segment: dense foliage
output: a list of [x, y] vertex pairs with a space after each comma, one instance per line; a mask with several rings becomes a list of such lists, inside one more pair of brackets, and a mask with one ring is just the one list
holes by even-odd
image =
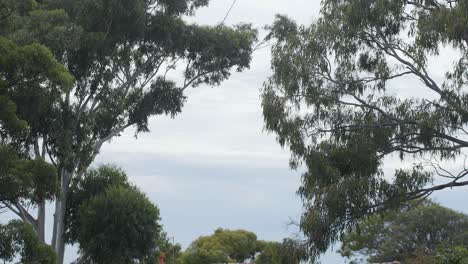
[[128, 182], [125, 172], [114, 166], [105, 165], [87, 171], [81, 179], [76, 179], [71, 186], [70, 199], [68, 199], [66, 224], [66, 233], [67, 242], [79, 244], [81, 256], [80, 263], [130, 263], [135, 260], [155, 261], [157, 249], [173, 246], [167, 242], [166, 236], [162, 231], [162, 227], [159, 223], [159, 209], [150, 202], [146, 196]]
[[419, 263], [423, 262], [428, 263], [430, 258], [438, 254], [442, 248], [454, 248], [458, 246], [468, 247], [468, 216], [454, 211], [436, 204], [425, 202], [411, 208], [400, 211], [388, 213], [382, 216], [376, 215], [360, 223], [358, 229], [345, 235], [343, 239], [343, 243], [340, 251], [342, 255], [351, 259], [362, 256], [368, 258], [369, 262], [374, 263], [398, 261], [405, 263]]
[[128, 181], [126, 173], [121, 169], [117, 167], [109, 165], [103, 165], [94, 169], [90, 169], [84, 174], [82, 178], [74, 179], [71, 185], [69, 199], [67, 199], [67, 204], [65, 224], [66, 226], [65, 234], [67, 243], [77, 243], [79, 239], [79, 231], [81, 227], [80, 216], [80, 207], [86, 204], [93, 197], [103, 194], [108, 189], [114, 187], [120, 187], [132, 188]]
[[251, 232], [242, 230], [233, 230], [217, 229], [212, 236], [203, 236], [192, 242], [186, 251], [181, 255], [181, 264], [193, 264], [216, 263], [234, 263], [232, 262], [241, 263], [248, 259], [252, 259], [258, 251], [257, 238], [255, 234]]
[[305, 246], [301, 241], [297, 241], [292, 239], [285, 239], [281, 242], [261, 242], [259, 247], [261, 251], [255, 258], [253, 263], [258, 264], [298, 264], [308, 259], [307, 250]]
[[[292, 152], [291, 165], [295, 169], [303, 164], [305, 171], [299, 193], [303, 200], [305, 209], [300, 222], [302, 230], [307, 237], [311, 255], [315, 256], [327, 250], [330, 245], [337, 241], [345, 230], [352, 229], [358, 221], [369, 215], [392, 208], [396, 208], [407, 201], [427, 196], [438, 190], [467, 185], [468, 171], [463, 167], [456, 171], [450, 171], [443, 167], [444, 161], [456, 159], [468, 145], [465, 128], [468, 122], [467, 67], [467, 51], [468, 5], [466, 1], [380, 0], [323, 0], [319, 19], [310, 26], [300, 26], [288, 18], [279, 15], [271, 28], [270, 37], [275, 40], [272, 50], [272, 76], [265, 84], [263, 91], [263, 109], [266, 128], [276, 134], [281, 145], [288, 145]], [[445, 76], [434, 74], [434, 66], [431, 62], [445, 55], [444, 45], [456, 51], [455, 61], [452, 68], [447, 68]], [[415, 162], [392, 172], [386, 165], [385, 161], [392, 157]]]
[[92, 198], [80, 207], [80, 227], [78, 239], [80, 247], [84, 254], [96, 263], [108, 264], [115, 263], [130, 263], [135, 259], [141, 260], [153, 255], [156, 240], [161, 231], [161, 227], [159, 223], [159, 210], [140, 192], [133, 188], [127, 188], [118, 186], [109, 188], [103, 193]]
[[[32, 1], [23, 1], [1, 0], [0, 5], [0, 183], [0, 202], [16, 214], [25, 222], [31, 224], [39, 236], [40, 241], [44, 241], [44, 221], [45, 200], [53, 200], [58, 190], [57, 169], [45, 161], [45, 144], [41, 149], [34, 137], [37, 127], [47, 125], [47, 121], [45, 117], [50, 111], [53, 105], [57, 103], [60, 95], [64, 92], [69, 91], [72, 85], [72, 77], [65, 68], [54, 57], [50, 50], [46, 47], [37, 43], [22, 43], [13, 41], [11, 37], [18, 23], [11, 22], [21, 13], [26, 13], [33, 9], [34, 5]], [[34, 218], [25, 208], [32, 205], [38, 207], [38, 217]]]
[[468, 264], [468, 247], [461, 246], [457, 246], [452, 248], [444, 249], [440, 251], [434, 256], [430, 258], [430, 263], [433, 264]]
[[4, 262], [10, 262], [14, 260], [20, 260], [19, 263], [26, 264], [54, 264], [56, 259], [56, 255], [53, 249], [49, 246], [43, 244], [38, 238], [32, 227], [30, 225], [20, 221], [14, 220], [5, 225], [0, 225], [0, 259]]
[[[56, 192], [56, 170], [40, 158], [36, 159], [28, 153], [33, 145], [30, 141], [29, 135], [34, 132], [28, 126], [29, 122], [35, 123], [43, 122], [37, 118], [48, 111], [58, 95], [71, 87], [72, 78], [65, 68], [55, 60], [52, 54], [45, 46], [35, 43], [27, 45], [18, 45], [3, 36], [8, 30], [1, 27], [0, 32], [0, 183], [0, 201], [9, 201], [13, 205], [21, 199], [29, 200], [36, 203], [45, 200], [52, 199]], [[4, 2], [0, 6], [0, 13], [5, 13], [7, 9], [12, 7], [14, 2]], [[22, 106], [19, 110], [17, 104]], [[40, 152], [37, 148], [33, 151]]]
[[218, 263], [242, 263], [249, 262], [257, 264], [298, 264], [303, 260], [307, 260], [307, 250], [302, 242], [291, 239], [284, 239], [282, 243], [258, 240], [256, 235], [251, 232], [243, 230], [238, 230], [216, 229], [213, 235], [206, 236], [202, 236], [192, 242], [185, 252], [182, 253], [178, 259], [178, 264], [195, 264]]

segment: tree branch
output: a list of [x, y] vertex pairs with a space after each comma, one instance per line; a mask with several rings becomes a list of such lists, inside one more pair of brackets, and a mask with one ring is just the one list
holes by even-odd
[[127, 128], [133, 125], [134, 124], [128, 124], [111, 132], [106, 136], [98, 141], [94, 144], [93, 148], [97, 153], [99, 150], [105, 142], [111, 139], [115, 136], [122, 132]]
[[408, 199], [413, 200], [419, 198], [424, 195], [431, 193], [435, 191], [444, 190], [442, 189], [457, 187], [466, 186], [468, 185], [468, 181], [458, 182], [457, 181], [458, 179], [456, 180], [448, 183], [435, 186], [428, 188], [418, 190], [407, 194]]
[[7, 208], [15, 214], [21, 218], [22, 218], [22, 217], [21, 213], [12, 206], [10, 205], [6, 202], [2, 202], [5, 206]]

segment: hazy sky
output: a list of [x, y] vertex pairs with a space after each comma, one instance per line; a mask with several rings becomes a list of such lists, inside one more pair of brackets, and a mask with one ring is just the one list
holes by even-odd
[[[166, 231], [185, 247], [198, 236], [212, 233], [216, 228], [243, 229], [254, 231], [262, 240], [280, 240], [291, 235], [296, 230], [287, 228], [288, 219], [298, 219], [301, 211], [301, 202], [295, 193], [300, 183], [300, 172], [290, 171], [288, 165], [289, 153], [277, 144], [274, 136], [263, 131], [263, 123], [259, 97], [262, 84], [269, 75], [269, 48], [256, 51], [250, 70], [240, 73], [236, 73], [219, 87], [201, 87], [188, 91], [188, 100], [181, 114], [174, 119], [162, 117], [152, 118], [150, 125], [151, 132], [134, 138], [132, 131], [128, 131], [120, 137], [105, 145], [95, 164], [113, 163], [122, 167], [128, 174], [130, 179], [160, 208], [162, 221]], [[286, 14], [302, 23], [308, 24], [318, 16], [319, 0], [237, 0], [226, 23], [250, 22], [259, 27], [270, 24], [277, 13]], [[209, 7], [199, 10], [192, 20], [202, 24], [215, 24], [222, 20], [233, 0], [212, 0]], [[465, 188], [454, 191], [446, 191], [436, 196], [436, 200], [448, 206], [468, 213], [468, 209], [462, 202], [468, 193]], [[334, 254], [327, 254], [322, 263], [344, 263]], [[66, 254], [67, 264], [75, 258], [75, 250], [68, 248]]]

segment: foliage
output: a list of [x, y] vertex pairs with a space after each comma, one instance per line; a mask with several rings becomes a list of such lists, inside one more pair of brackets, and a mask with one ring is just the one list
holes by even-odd
[[442, 250], [438, 254], [431, 258], [431, 264], [467, 264], [468, 262], [468, 248], [465, 246], [458, 246], [451, 248]]
[[0, 130], [0, 134], [3, 138], [11, 134], [16, 134], [27, 128], [25, 122], [17, 117], [17, 103], [22, 103], [20, 116], [27, 115], [31, 122], [35, 115], [38, 116], [45, 113], [50, 105], [61, 92], [71, 87], [72, 82], [72, 78], [65, 68], [55, 60], [52, 54], [45, 46], [35, 43], [28, 45], [19, 46], [10, 40], [0, 35], [0, 110], [0, 119], [1, 125]]
[[[257, 264], [282, 264], [282, 263], [279, 256], [280, 255], [280, 251], [281, 243], [277, 242], [263, 242], [262, 240], [261, 252], [257, 257], [256, 255], [254, 263]], [[292, 262], [292, 264], [297, 264], [293, 262]]]
[[460, 245], [468, 246], [468, 216], [430, 202], [424, 202], [409, 209], [387, 213], [383, 216], [377, 215], [371, 217], [360, 223], [355, 231], [349, 232], [344, 236], [340, 252], [344, 256], [350, 258], [357, 256], [367, 256], [370, 263], [379, 262], [383, 262], [400, 261], [404, 263], [419, 263], [414, 260], [423, 258], [427, 264], [430, 256], [436, 255], [440, 248], [451, 248]]
[[276, 242], [263, 242], [262, 247], [260, 245], [261, 251], [255, 258], [254, 264], [298, 264], [308, 259], [307, 256], [307, 250], [304, 244], [298, 241], [291, 239], [283, 239], [282, 243]]
[[168, 242], [166, 234], [162, 232], [162, 228], [159, 223], [159, 209], [150, 202], [146, 196], [128, 182], [126, 173], [120, 168], [109, 165], [104, 165], [94, 169], [90, 169], [79, 179], [75, 179], [71, 186], [66, 215], [66, 237], [68, 243], [79, 243], [82, 263], [129, 263], [134, 260], [154, 260], [156, 251], [160, 247], [164, 248], [177, 247]]
[[229, 230], [220, 228], [215, 231], [213, 235], [200, 237], [196, 240], [192, 242], [185, 252], [181, 254], [178, 260], [177, 264], [196, 264], [219, 263], [244, 263], [247, 261], [257, 264], [298, 264], [303, 260], [307, 260], [307, 251], [303, 243], [299, 241], [291, 239], [284, 239], [283, 242], [274, 242], [257, 240], [256, 234], [243, 230]]
[[57, 178], [57, 173], [55, 167], [41, 159], [30, 160], [18, 158], [17, 153], [10, 147], [2, 146], [4, 147], [0, 147], [0, 156], [2, 159], [0, 162], [0, 181], [2, 184], [0, 187], [0, 201], [7, 202], [15, 202], [22, 201], [25, 203], [37, 204], [41, 201], [54, 199], [58, 191]]
[[[161, 233], [156, 242], [156, 246], [157, 246], [153, 257], [154, 263], [154, 264], [158, 263], [158, 259], [160, 255], [164, 254], [165, 256], [165, 263], [168, 264], [174, 264], [178, 263], [177, 261], [181, 255], [181, 245], [176, 243], [171, 242], [170, 239], [165, 232], [161, 232]], [[145, 263], [152, 263], [149, 261]]]
[[[0, 201], [15, 201], [21, 199], [36, 203], [45, 200], [53, 199], [57, 191], [57, 176], [56, 169], [42, 159], [31, 157], [29, 151], [31, 136], [34, 132], [28, 129], [28, 123], [17, 115], [28, 116], [29, 122], [42, 122], [34, 118], [48, 111], [48, 106], [54, 101], [54, 97], [64, 89], [68, 89], [71, 85], [71, 77], [65, 68], [54, 59], [50, 51], [44, 46], [37, 44], [19, 46], [0, 35], [0, 180], [3, 184], [0, 188]], [[17, 103], [21, 103], [24, 107], [17, 109]], [[12, 136], [16, 140], [9, 140]]]
[[180, 263], [185, 264], [195, 264], [218, 263], [230, 263], [234, 262], [241, 263], [248, 259], [253, 259], [256, 253], [259, 252], [256, 235], [254, 233], [242, 230], [235, 230], [217, 229], [212, 236], [200, 236], [197, 240], [193, 241], [186, 251], [180, 256]]
[[[467, 145], [465, 127], [468, 121], [468, 96], [466, 92], [467, 44], [466, 32], [468, 17], [466, 1], [350, 0], [323, 0], [319, 19], [308, 27], [298, 25], [288, 17], [278, 16], [271, 28], [270, 38], [277, 40], [272, 47], [272, 75], [265, 84], [262, 96], [263, 112], [267, 130], [276, 133], [280, 145], [288, 145], [292, 153], [291, 168], [306, 167], [299, 192], [305, 207], [301, 220], [301, 228], [308, 239], [311, 255], [315, 256], [326, 251], [328, 247], [339, 239], [341, 234], [364, 218], [375, 213], [398, 207], [406, 202], [429, 195], [435, 191], [468, 184], [464, 178], [468, 173], [464, 167], [458, 172], [450, 172], [442, 167], [441, 162], [456, 159]], [[445, 55], [442, 45], [455, 49], [458, 55], [453, 67], [448, 69], [445, 78], [433, 74], [430, 62]], [[390, 176], [384, 161], [391, 156], [408, 162], [420, 158], [413, 166], [398, 169]]]
[[121, 186], [116, 186], [108, 189], [103, 193], [92, 198], [80, 207], [80, 228], [78, 238], [80, 248], [84, 255], [92, 260], [96, 263], [130, 263], [135, 259], [142, 259], [152, 254], [155, 247], [156, 239], [161, 231], [161, 227], [158, 222], [159, 220], [159, 210], [140, 192], [134, 188], [130, 188]]
[[56, 255], [52, 248], [40, 242], [37, 236], [31, 226], [20, 221], [15, 220], [10, 222], [6, 225], [0, 225], [0, 260], [11, 262], [19, 255], [20, 263], [25, 264], [55, 264]]
[[106, 192], [107, 189], [118, 186], [132, 188], [128, 181], [126, 173], [121, 169], [115, 166], [109, 165], [102, 165], [95, 169], [90, 169], [84, 174], [82, 178], [76, 179], [71, 184], [69, 196], [67, 200], [66, 219], [65, 218], [66, 232], [65, 234], [67, 243], [76, 243], [79, 239], [79, 231], [81, 227], [80, 218], [80, 207], [85, 204], [94, 197]]

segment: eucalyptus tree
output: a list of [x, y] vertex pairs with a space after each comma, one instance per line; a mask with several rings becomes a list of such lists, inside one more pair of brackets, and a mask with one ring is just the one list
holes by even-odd
[[[343, 231], [354, 227], [358, 220], [374, 213], [397, 207], [407, 201], [427, 196], [436, 191], [468, 185], [466, 168], [461, 163], [457, 172], [443, 166], [445, 161], [457, 160], [468, 145], [466, 126], [468, 121], [467, 66], [467, 54], [468, 3], [464, 0], [323, 0], [319, 18], [309, 26], [300, 26], [287, 17], [278, 16], [271, 28], [270, 37], [275, 40], [272, 50], [272, 75], [264, 86], [262, 101], [266, 128], [276, 134], [280, 144], [289, 146], [292, 152], [291, 165], [294, 169], [304, 164], [305, 171], [299, 191], [305, 208], [299, 225], [309, 240], [310, 254], [314, 256], [322, 252], [339, 239]], [[391, 156], [411, 164], [390, 173], [384, 160]], [[439, 59], [454, 60], [453, 65], [445, 69], [445, 76], [434, 71], [434, 67]]]
[[[54, 224], [51, 243], [58, 254], [58, 263], [63, 263], [65, 216], [67, 199], [72, 179], [81, 177], [99, 152], [104, 143], [109, 141], [130, 127], [134, 127], [137, 133], [148, 132], [148, 121], [151, 116], [164, 115], [175, 116], [180, 112], [186, 99], [185, 92], [188, 88], [203, 85], [218, 85], [230, 76], [231, 70], [241, 71], [249, 66], [253, 45], [256, 39], [256, 31], [246, 24], [229, 27], [225, 25], [203, 26], [185, 22], [183, 17], [193, 15], [195, 10], [208, 4], [208, 0], [137, 0], [133, 1], [119, 0], [44, 0], [38, 1], [22, 0], [14, 2], [15, 9], [1, 23], [1, 34], [19, 45], [39, 43], [49, 48], [56, 59], [66, 67], [74, 81], [69, 89], [64, 89], [48, 107], [46, 113], [37, 114], [27, 112], [27, 102], [16, 102], [19, 118], [26, 121], [29, 127], [28, 139], [32, 150], [30, 154], [31, 158], [47, 158], [57, 168], [60, 191], [55, 202]], [[19, 204], [21, 211], [27, 213], [27, 208]], [[39, 219], [46, 213], [41, 209]], [[24, 11], [23, 6], [31, 7]], [[179, 77], [172, 78], [176, 73]]]

